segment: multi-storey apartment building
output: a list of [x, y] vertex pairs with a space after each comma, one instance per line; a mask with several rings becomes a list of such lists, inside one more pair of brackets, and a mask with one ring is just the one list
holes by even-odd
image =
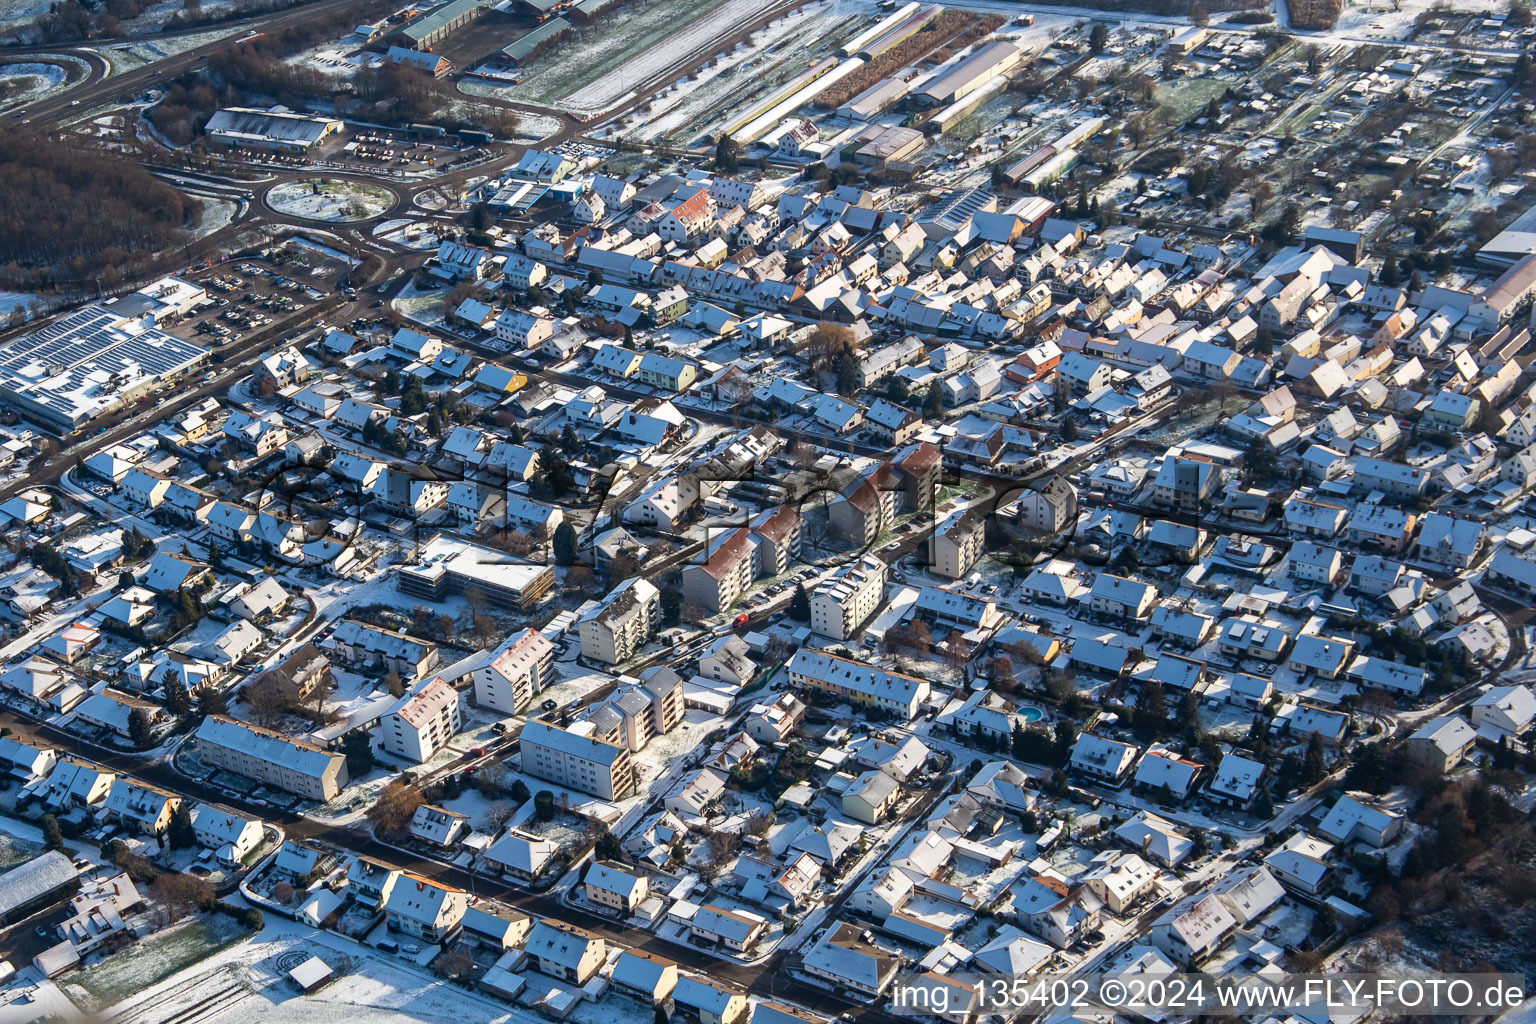
[[872, 555], [866, 555], [857, 562], [845, 565], [831, 578], [816, 589], [810, 600], [812, 629], [821, 635], [840, 640], [852, 637], [857, 629], [878, 607], [883, 599], [887, 573], [887, 564]]
[[341, 754], [224, 716], [212, 715], [204, 719], [195, 733], [199, 758], [202, 762], [312, 800], [329, 801], [339, 794], [348, 782], [347, 759]]
[[380, 744], [384, 750], [420, 763], [430, 760], [462, 726], [457, 691], [438, 677], [413, 693], [406, 695], [380, 719]]
[[529, 722], [520, 735], [522, 766], [526, 773], [574, 790], [591, 794], [605, 800], [623, 799], [635, 789], [635, 777], [629, 751], [621, 746], [574, 731], [556, 728], [541, 722]]
[[479, 705], [507, 714], [516, 714], [530, 703], [534, 695], [544, 688], [549, 678], [555, 651], [554, 645], [537, 630], [527, 629], [515, 639], [505, 645], [498, 654], [473, 673], [474, 692]]
[[599, 605], [591, 610], [578, 621], [582, 657], [610, 664], [617, 664], [629, 659], [651, 635], [660, 610], [659, 590], [647, 581], [636, 577], [623, 582]]

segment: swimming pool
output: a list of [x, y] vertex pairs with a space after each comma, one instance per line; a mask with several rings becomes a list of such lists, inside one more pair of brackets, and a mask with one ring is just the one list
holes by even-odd
[[1041, 721], [1044, 717], [1044, 712], [1041, 708], [1031, 705], [1019, 705], [1016, 710], [1024, 722], [1029, 723]]

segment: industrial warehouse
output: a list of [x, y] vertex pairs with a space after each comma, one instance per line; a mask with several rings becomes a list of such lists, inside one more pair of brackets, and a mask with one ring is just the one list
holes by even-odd
[[315, 117], [279, 110], [269, 111], [247, 108], [232, 107], [219, 110], [209, 118], [205, 130], [210, 137], [227, 144], [297, 152], [308, 151], [342, 128], [343, 122], [339, 119]]

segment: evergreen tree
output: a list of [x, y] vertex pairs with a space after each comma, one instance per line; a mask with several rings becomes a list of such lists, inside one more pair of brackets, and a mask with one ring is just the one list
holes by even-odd
[[228, 707], [228, 699], [224, 691], [214, 685], [205, 685], [198, 688], [197, 697], [199, 711], [205, 715], [221, 715], [227, 713]]
[[198, 844], [197, 837], [186, 802], [182, 801], [174, 810], [168, 831], [168, 840], [172, 849], [184, 849], [193, 847]]
[[787, 611], [791, 619], [801, 622], [808, 622], [811, 618], [811, 610], [808, 593], [802, 583], [797, 582]]
[[191, 709], [190, 697], [184, 685], [178, 680], [173, 678], [164, 683], [164, 699], [167, 710], [178, 718], [187, 715]]
[[53, 814], [44, 814], [40, 822], [45, 846], [49, 850], [61, 852], [64, 848], [64, 840], [59, 823]]
[[1159, 737], [1166, 726], [1166, 698], [1162, 687], [1159, 683], [1149, 680], [1139, 687], [1135, 706], [1134, 727], [1136, 732], [1147, 739], [1155, 739]]
[[1398, 286], [1401, 279], [1401, 275], [1398, 263], [1394, 256], [1389, 255], [1383, 263], [1381, 275], [1381, 283], [1388, 287], [1394, 288]]
[[1069, 755], [1076, 741], [1076, 732], [1073, 723], [1064, 719], [1057, 721], [1054, 740], [1054, 749], [1056, 763], [1064, 763]]
[[572, 565], [576, 559], [577, 536], [574, 528], [570, 522], [563, 520], [555, 530], [552, 542], [552, 551], [554, 560], [557, 565], [566, 566]]
[[1319, 735], [1314, 733], [1311, 737], [1307, 746], [1304, 758], [1301, 780], [1303, 785], [1309, 787], [1321, 781], [1327, 774], [1327, 762], [1325, 752]]
[[135, 747], [144, 748], [151, 744], [153, 737], [148, 716], [142, 708], [134, 707], [129, 711], [128, 722], [129, 737]]
[[1254, 806], [1254, 813], [1261, 819], [1267, 820], [1273, 817], [1275, 813], [1274, 803], [1268, 789], [1263, 789], [1260, 794]]
[[1288, 753], [1283, 760], [1277, 774], [1275, 787], [1279, 795], [1283, 798], [1289, 796], [1299, 783], [1301, 774], [1301, 764], [1294, 753]]
[[526, 803], [530, 796], [530, 792], [525, 782], [521, 778], [514, 781], [509, 793], [512, 800], [519, 805]]
[[346, 759], [349, 777], [359, 779], [371, 771], [374, 761], [370, 738], [365, 730], [357, 729], [346, 734], [343, 739], [343, 749]]

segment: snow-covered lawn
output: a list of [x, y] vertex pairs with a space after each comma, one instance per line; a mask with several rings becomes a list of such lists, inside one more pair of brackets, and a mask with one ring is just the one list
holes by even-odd
[[266, 197], [268, 205], [280, 213], [312, 220], [335, 222], [366, 220], [384, 213], [394, 202], [394, 196], [385, 189], [351, 181], [331, 179], [314, 179], [309, 181], [282, 183], [270, 190]]

